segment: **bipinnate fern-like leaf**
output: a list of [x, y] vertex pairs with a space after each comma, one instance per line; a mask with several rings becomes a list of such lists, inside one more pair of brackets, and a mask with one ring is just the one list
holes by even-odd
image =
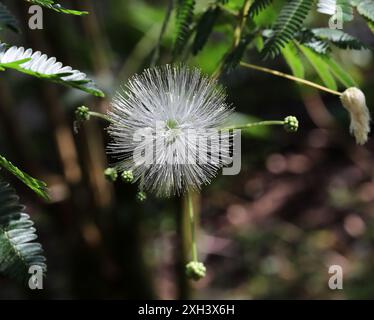
[[372, 22], [374, 22], [374, 1], [372, 0], [361, 0], [363, 1], [358, 1], [357, 5], [356, 9], [357, 8], [358, 13], [364, 17]]
[[191, 24], [193, 20], [194, 10], [195, 4], [195, 0], [177, 0], [176, 15], [176, 30], [177, 30], [174, 43], [174, 55], [179, 54], [184, 48], [186, 44], [191, 33]]
[[353, 18], [353, 8], [351, 2], [351, 0], [319, 0], [317, 6], [317, 11], [324, 14], [331, 15], [331, 16], [340, 13], [342, 14], [343, 21], [351, 21]]
[[47, 190], [47, 185], [43, 181], [37, 180], [21, 170], [9, 161], [4, 157], [0, 155], [0, 167], [1, 167], [7, 170], [21, 181], [38, 195], [46, 200], [49, 200], [49, 196]]
[[225, 73], [229, 73], [233, 70], [239, 65], [240, 61], [245, 53], [246, 48], [253, 39], [253, 35], [248, 35], [244, 37], [243, 36], [239, 43], [235, 48], [235, 49], [228, 53], [225, 57], [223, 61], [223, 72]]
[[248, 14], [249, 17], [253, 17], [257, 15], [263, 10], [270, 5], [273, 1], [274, 0], [255, 0], [252, 4], [248, 13]]
[[40, 78], [45, 79], [68, 86], [76, 88], [96, 96], [103, 97], [104, 93], [96, 87], [93, 81], [87, 78], [86, 74], [77, 70], [72, 69], [70, 66], [63, 66], [61, 62], [58, 62], [55, 57], [47, 58], [49, 57], [39, 51], [33, 52], [32, 48], [26, 50], [22, 47], [13, 46], [9, 48], [4, 44], [0, 44], [0, 70], [9, 69], [14, 69], [20, 72], [25, 73]]
[[193, 54], [197, 54], [203, 48], [207, 41], [213, 30], [214, 25], [218, 18], [221, 10], [218, 6], [214, 7], [209, 7], [204, 13], [199, 20], [197, 26], [196, 33], [192, 48]]
[[6, 27], [16, 32], [20, 32], [19, 25], [17, 20], [3, 3], [0, 2], [0, 30]]
[[74, 15], [85, 15], [89, 13], [85, 11], [79, 11], [75, 10], [67, 9], [61, 6], [61, 5], [57, 3], [56, 4], [54, 0], [25, 0], [28, 2], [34, 4], [39, 5], [46, 8], [50, 9], [57, 12]]
[[41, 245], [35, 241], [37, 238], [36, 231], [30, 218], [24, 211], [24, 206], [20, 205], [18, 197], [10, 186], [6, 183], [1, 181], [0, 184], [0, 274], [16, 280], [25, 284], [31, 275], [28, 273], [31, 266], [38, 267], [45, 274], [47, 268], [45, 263], [46, 259], [43, 255], [43, 250]]
[[349, 34], [337, 29], [323, 28], [315, 28], [310, 30], [315, 37], [321, 40], [329, 41], [336, 46], [343, 49], [350, 49], [359, 50], [367, 48], [360, 40]]
[[336, 29], [322, 28], [318, 28], [310, 29], [304, 28], [296, 35], [295, 39], [300, 43], [308, 47], [317, 53], [322, 54], [327, 54], [331, 49], [331, 45], [335, 46], [342, 49], [362, 50], [368, 47], [358, 39], [351, 35], [341, 30]]
[[314, 0], [289, 0], [283, 7], [272, 29], [273, 31], [271, 37], [266, 40], [263, 51], [264, 58], [272, 57], [273, 58], [279, 54], [282, 48], [292, 40], [300, 29], [312, 6]]

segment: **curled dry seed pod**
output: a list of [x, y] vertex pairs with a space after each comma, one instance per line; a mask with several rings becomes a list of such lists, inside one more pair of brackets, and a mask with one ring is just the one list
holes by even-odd
[[350, 115], [351, 122], [350, 125], [350, 130], [351, 134], [355, 137], [357, 144], [362, 145], [366, 143], [370, 129], [370, 114], [366, 104], [365, 94], [359, 89], [355, 87], [352, 87], [347, 89], [342, 93], [341, 98], [342, 103], [345, 109], [347, 109]]

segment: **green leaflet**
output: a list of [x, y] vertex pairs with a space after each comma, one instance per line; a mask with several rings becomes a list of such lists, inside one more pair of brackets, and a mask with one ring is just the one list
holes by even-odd
[[203, 48], [212, 32], [215, 23], [221, 11], [219, 7], [209, 7], [204, 13], [201, 17], [198, 23], [195, 37], [194, 42], [192, 48], [193, 54], [197, 54]]
[[47, 192], [47, 184], [42, 181], [36, 179], [30, 176], [26, 173], [21, 170], [14, 165], [4, 157], [0, 155], [0, 166], [7, 170], [15, 176], [20, 180], [38, 195], [46, 200], [49, 200], [49, 196]]
[[336, 0], [336, 5], [341, 8], [343, 16], [343, 21], [352, 21], [353, 19], [353, 10], [350, 0]]
[[366, 47], [360, 40], [349, 34], [337, 29], [321, 28], [314, 28], [309, 31], [318, 39], [324, 41], [328, 41], [338, 47], [342, 49], [349, 49], [360, 50], [366, 48]]
[[45, 263], [46, 259], [43, 255], [43, 250], [40, 244], [34, 241], [37, 237], [33, 223], [27, 214], [23, 213], [24, 207], [19, 204], [19, 199], [12, 188], [6, 182], [0, 182], [0, 274], [14, 279], [23, 284], [27, 283], [30, 277], [29, 270], [30, 266], [39, 267], [44, 275], [47, 267]]
[[272, 4], [273, 0], [255, 0], [251, 6], [249, 11], [248, 14], [249, 17], [253, 17], [257, 15], [263, 10], [271, 4]]
[[334, 59], [327, 56], [322, 57], [325, 59], [330, 69], [330, 70], [339, 81], [347, 88], [352, 87], [356, 87], [358, 86], [354, 79], [350, 76], [350, 74], [343, 69]]
[[39, 5], [41, 6], [61, 13], [75, 15], [85, 15], [89, 13], [85, 11], [80, 11], [67, 9], [61, 6], [61, 5], [57, 3], [56, 4], [54, 0], [24, 0], [33, 4]]
[[271, 57], [273, 58], [280, 53], [282, 48], [292, 40], [296, 36], [297, 32], [301, 29], [303, 22], [307, 16], [314, 2], [313, 0], [289, 0], [283, 7], [272, 29], [274, 33], [267, 40], [264, 47], [263, 54], [265, 58]]
[[191, 34], [191, 24], [193, 19], [195, 3], [195, 0], [177, 0], [176, 17], [176, 28], [177, 30], [174, 43], [174, 55], [180, 54], [184, 48]]
[[337, 90], [337, 85], [335, 80], [330, 71], [329, 65], [326, 62], [322, 57], [309, 48], [303, 45], [299, 45], [299, 47], [302, 52], [306, 57], [313, 67], [327, 88], [334, 90]]
[[281, 52], [285, 60], [291, 69], [293, 74], [297, 77], [302, 78], [304, 78], [305, 74], [304, 66], [303, 65], [297, 53], [297, 49], [293, 43], [292, 42], [283, 48]]
[[34, 52], [30, 49], [25, 50], [23, 47], [18, 47], [14, 46], [9, 48], [4, 44], [0, 44], [0, 70], [11, 69], [39, 78], [45, 79], [68, 86], [73, 87], [99, 97], [105, 97], [104, 93], [96, 87], [95, 83], [86, 76], [86, 74], [67, 66], [63, 67], [61, 63], [57, 62], [55, 57], [48, 58], [44, 53], [43, 55], [40, 51]]
[[360, 1], [357, 6], [357, 11], [363, 16], [368, 19], [372, 22], [374, 22], [374, 2], [371, 0], [363, 0], [365, 1]]

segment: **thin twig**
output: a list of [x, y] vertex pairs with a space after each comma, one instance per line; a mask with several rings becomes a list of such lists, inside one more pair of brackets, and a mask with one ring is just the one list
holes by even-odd
[[155, 66], [159, 59], [160, 55], [160, 49], [162, 40], [167, 28], [171, 15], [173, 8], [173, 0], [169, 0], [167, 10], [166, 15], [163, 22], [159, 36], [159, 38], [156, 46], [154, 50], [150, 64], [150, 66]]
[[235, 125], [222, 128], [221, 131], [225, 131], [239, 129], [245, 129], [257, 126], [277, 125], [284, 125], [285, 123], [285, 121], [281, 120], [265, 120], [267, 121], [263, 121], [251, 123], [240, 125]]
[[255, 65], [243, 62], [240, 62], [240, 65], [244, 67], [249, 68], [267, 73], [277, 76], [281, 77], [297, 82], [316, 88], [335, 95], [341, 96], [343, 94], [339, 92], [328, 88], [310, 81], [300, 78], [275, 70]]
[[189, 216], [190, 222], [191, 236], [191, 240], [192, 260], [196, 262], [198, 261], [197, 248], [195, 234], [195, 230], [196, 226], [194, 212], [192, 196], [191, 192], [188, 192], [187, 197], [187, 201]]

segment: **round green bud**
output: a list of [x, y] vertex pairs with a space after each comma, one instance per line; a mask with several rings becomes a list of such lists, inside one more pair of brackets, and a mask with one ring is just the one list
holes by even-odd
[[84, 121], [88, 121], [90, 118], [90, 111], [88, 107], [84, 106], [79, 106], [75, 111], [76, 120], [79, 121], [83, 122]]
[[142, 202], [144, 202], [147, 198], [147, 196], [145, 192], [141, 191], [139, 191], [136, 195], [136, 200], [141, 203]]
[[284, 129], [288, 132], [296, 132], [298, 129], [299, 123], [296, 117], [292, 116], [287, 116], [284, 120]]
[[134, 179], [132, 171], [123, 171], [121, 175], [122, 180], [127, 183], [131, 183], [133, 180]]
[[104, 174], [107, 180], [112, 182], [116, 181], [118, 176], [117, 172], [115, 168], [107, 168], [104, 172]]
[[187, 277], [196, 281], [197, 281], [205, 277], [206, 273], [206, 268], [203, 263], [195, 261], [190, 261], [186, 266], [186, 273]]

